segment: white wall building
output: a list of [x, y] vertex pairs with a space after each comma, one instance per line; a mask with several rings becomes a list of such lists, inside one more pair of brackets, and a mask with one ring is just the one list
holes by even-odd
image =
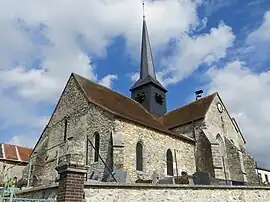
[[260, 179], [263, 184], [267, 184], [270, 185], [270, 169], [260, 168], [262, 167], [257, 167], [256, 169]]

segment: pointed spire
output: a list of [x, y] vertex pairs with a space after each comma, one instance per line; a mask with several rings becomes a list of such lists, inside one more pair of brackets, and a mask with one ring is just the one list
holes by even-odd
[[151, 47], [148, 32], [145, 18], [144, 5], [144, 0], [143, 3], [143, 25], [142, 36], [141, 55], [140, 79], [143, 79], [147, 77], [148, 76], [153, 77], [151, 78], [156, 79], [156, 75], [155, 74], [153, 60]]
[[156, 78], [154, 67], [152, 52], [149, 37], [147, 27], [145, 16], [144, 5], [144, 1], [142, 1], [143, 11], [143, 22], [142, 35], [141, 54], [140, 74], [140, 77], [138, 81], [132, 86], [130, 90], [131, 92], [138, 88], [139, 87], [151, 83], [157, 86], [165, 92], [167, 92], [167, 91], [159, 82]]

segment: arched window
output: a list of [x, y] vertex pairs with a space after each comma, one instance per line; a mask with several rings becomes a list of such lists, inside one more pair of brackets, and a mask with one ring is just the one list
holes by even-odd
[[136, 170], [143, 171], [143, 147], [141, 142], [138, 142], [136, 146]]
[[100, 143], [100, 137], [99, 133], [96, 132], [94, 138], [94, 144], [95, 148], [94, 157], [94, 162], [97, 162], [99, 158]]
[[167, 169], [167, 175], [173, 176], [173, 158], [172, 153], [170, 149], [168, 149], [166, 153], [166, 157]]

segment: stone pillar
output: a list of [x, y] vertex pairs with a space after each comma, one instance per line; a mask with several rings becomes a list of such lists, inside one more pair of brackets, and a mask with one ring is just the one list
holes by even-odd
[[87, 170], [84, 165], [72, 164], [65, 164], [60, 166], [56, 167], [56, 169], [60, 175], [59, 186], [57, 197], [57, 202], [82, 202], [83, 200], [84, 186], [85, 175], [87, 171]]

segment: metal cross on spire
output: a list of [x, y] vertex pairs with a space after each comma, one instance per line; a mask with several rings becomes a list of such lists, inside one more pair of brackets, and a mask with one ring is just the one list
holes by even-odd
[[145, 4], [144, 0], [142, 0], [142, 4], [143, 14], [143, 19], [145, 19]]

